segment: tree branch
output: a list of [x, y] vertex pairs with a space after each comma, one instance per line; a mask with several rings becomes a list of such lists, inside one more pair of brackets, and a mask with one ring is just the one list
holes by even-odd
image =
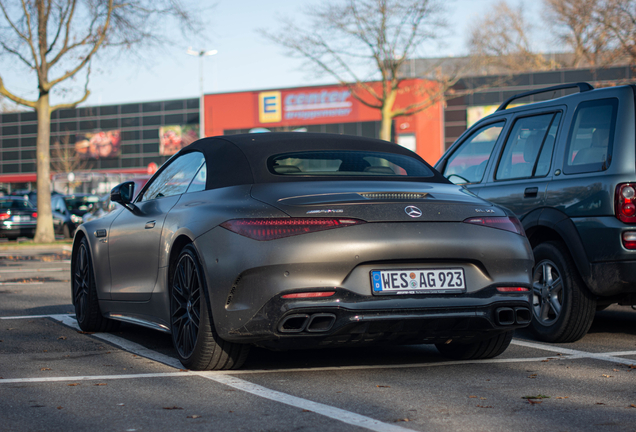
[[4, 86], [3, 80], [0, 76], [0, 94], [1, 94], [14, 102], [24, 106], [30, 107], [35, 109], [36, 105], [36, 101], [31, 101], [21, 98], [17, 96], [12, 93]]

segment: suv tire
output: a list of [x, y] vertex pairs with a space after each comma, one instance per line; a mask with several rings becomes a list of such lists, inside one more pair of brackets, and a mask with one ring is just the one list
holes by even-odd
[[460, 360], [487, 359], [495, 357], [503, 353], [509, 346], [513, 337], [514, 331], [507, 331], [485, 340], [475, 342], [461, 343], [453, 342], [446, 344], [437, 344], [435, 345], [439, 352], [446, 357], [453, 359]]
[[592, 323], [596, 309], [596, 301], [582, 280], [570, 255], [564, 244], [558, 240], [538, 244], [533, 250], [535, 258], [535, 267], [533, 277], [533, 318], [531, 327], [535, 335], [542, 341], [559, 343], [576, 341], [582, 338], [588, 331]]

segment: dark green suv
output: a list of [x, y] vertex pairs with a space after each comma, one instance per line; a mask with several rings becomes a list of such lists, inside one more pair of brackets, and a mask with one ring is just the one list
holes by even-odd
[[[591, 325], [595, 312], [615, 303], [636, 306], [636, 85], [596, 89], [585, 82], [542, 89], [513, 96], [501, 105], [495, 113], [481, 120], [469, 129], [453, 144], [436, 164], [436, 168], [454, 183], [461, 184], [478, 196], [504, 206], [516, 213], [522, 222], [535, 254], [532, 328], [540, 339], [552, 342], [573, 342], [584, 336]], [[565, 89], [578, 88], [580, 92], [547, 101], [508, 108], [511, 102], [531, 95]]]

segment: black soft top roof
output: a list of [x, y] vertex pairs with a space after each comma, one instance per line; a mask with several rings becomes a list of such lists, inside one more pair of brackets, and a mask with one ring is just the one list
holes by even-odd
[[[182, 149], [176, 156], [200, 150], [205, 156], [208, 172], [206, 189], [245, 184], [302, 181], [316, 181], [318, 176], [284, 176], [271, 173], [267, 167], [267, 161], [270, 156], [297, 151], [342, 150], [381, 152], [405, 155], [416, 159], [430, 168], [434, 176], [422, 178], [424, 182], [449, 183], [446, 179], [416, 154], [399, 145], [381, 140], [346, 135], [311, 133], [280, 132], [276, 133], [242, 134], [203, 138]], [[418, 179], [413, 177], [383, 177], [382, 181], [413, 181]], [[366, 176], [358, 178], [368, 181], [373, 180], [373, 177]], [[348, 180], [354, 180], [358, 177], [346, 176]], [[337, 180], [332, 175], [324, 179]]]

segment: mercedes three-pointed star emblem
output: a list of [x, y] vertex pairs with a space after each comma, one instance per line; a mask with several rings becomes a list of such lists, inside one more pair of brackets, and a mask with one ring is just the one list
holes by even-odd
[[414, 218], [416, 218], [421, 217], [422, 213], [422, 211], [418, 208], [414, 206], [407, 206], [405, 209], [406, 214], [411, 217]]

